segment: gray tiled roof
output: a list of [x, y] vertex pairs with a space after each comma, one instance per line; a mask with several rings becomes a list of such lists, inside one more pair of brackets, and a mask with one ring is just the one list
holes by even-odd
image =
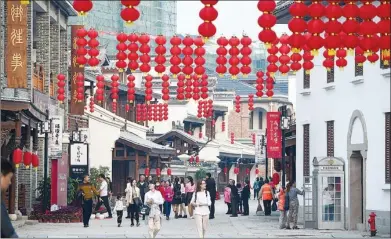
[[[256, 93], [256, 89], [255, 87], [244, 82], [241, 81], [246, 79], [240, 79], [234, 80], [227, 77], [222, 77], [224, 78], [219, 78], [218, 81], [215, 91], [235, 91], [236, 94], [242, 96]], [[286, 95], [282, 93], [278, 90], [278, 89], [273, 89], [275, 95]]]

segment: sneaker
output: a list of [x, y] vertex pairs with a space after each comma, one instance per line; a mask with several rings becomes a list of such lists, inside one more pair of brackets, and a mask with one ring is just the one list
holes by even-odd
[[284, 229], [290, 230], [291, 228], [289, 226]]
[[169, 217], [167, 215], [166, 220], [169, 220]]
[[295, 225], [292, 229], [296, 230], [300, 229], [296, 226]]
[[129, 226], [134, 227], [134, 224], [133, 223]]
[[88, 225], [84, 225], [84, 228], [90, 227]]
[[140, 225], [140, 223], [138, 221], [136, 225], [138, 228]]
[[183, 216], [181, 215], [179, 215], [178, 218], [183, 218]]
[[184, 215], [183, 218], [187, 218], [187, 215]]
[[122, 226], [121, 225], [121, 223], [118, 223], [118, 227]]

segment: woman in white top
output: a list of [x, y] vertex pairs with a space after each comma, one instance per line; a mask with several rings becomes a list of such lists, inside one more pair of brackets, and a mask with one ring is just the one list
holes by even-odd
[[179, 213], [179, 218], [187, 218], [187, 212], [185, 203], [186, 199], [185, 184], [184, 178], [182, 177], [180, 178], [181, 192], [181, 203]]
[[149, 206], [150, 207], [150, 211], [148, 221], [148, 225], [150, 238], [155, 238], [158, 232], [160, 231], [161, 227], [161, 212], [159, 206], [163, 204], [164, 200], [160, 191], [156, 190], [155, 189], [155, 185], [153, 184], [149, 184], [149, 190], [145, 195], [145, 197], [144, 204]]
[[190, 205], [194, 207], [194, 216], [196, 224], [196, 225], [200, 238], [204, 238], [205, 237], [205, 233], [208, 225], [209, 219], [209, 213], [210, 215], [209, 207], [211, 204], [211, 200], [210, 195], [206, 189], [206, 182], [207, 181], [203, 180], [197, 183], [196, 192], [193, 194]]

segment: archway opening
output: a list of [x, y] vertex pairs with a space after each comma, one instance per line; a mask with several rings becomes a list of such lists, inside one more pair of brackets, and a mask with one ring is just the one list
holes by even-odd
[[355, 230], [359, 229], [364, 222], [364, 184], [365, 186], [364, 177], [364, 162], [363, 157], [360, 151], [353, 151], [349, 161], [349, 185], [350, 191], [349, 189], [350, 211], [350, 229]]

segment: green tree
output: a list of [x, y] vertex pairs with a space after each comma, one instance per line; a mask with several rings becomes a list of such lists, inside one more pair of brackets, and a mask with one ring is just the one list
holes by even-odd
[[197, 170], [195, 174], [195, 179], [197, 180], [201, 180], [205, 178], [206, 176], [207, 171], [203, 168], [201, 168]]
[[99, 166], [99, 168], [92, 167], [90, 170], [90, 180], [91, 184], [98, 188], [99, 188], [100, 184], [98, 180], [100, 174], [104, 174], [107, 178], [108, 175], [109, 177], [110, 171], [109, 167], [103, 166]]

